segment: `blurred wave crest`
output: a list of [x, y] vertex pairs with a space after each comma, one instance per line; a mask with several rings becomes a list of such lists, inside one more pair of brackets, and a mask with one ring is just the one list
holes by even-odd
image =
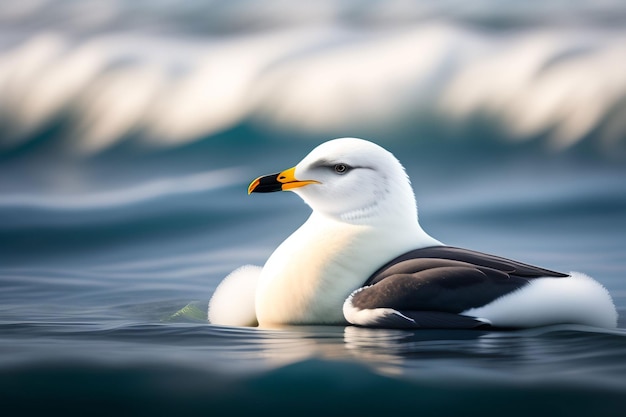
[[626, 33], [622, 8], [618, 2], [593, 6], [591, 2], [579, 2], [567, 12], [550, 14], [552, 2], [514, 7], [510, 13], [488, 0], [475, 9], [453, 9], [447, 2], [368, 2], [364, 8], [359, 2], [321, 2], [296, 8], [281, 1], [265, 1], [260, 8], [253, 2], [163, 2], [79, 1], [23, 1], [20, 7], [0, 12], [0, 121], [0, 153], [10, 153], [42, 138], [60, 143], [65, 151], [89, 156], [127, 141], [155, 147], [173, 147], [209, 138], [245, 123], [273, 132], [286, 132], [298, 136], [380, 135], [414, 139], [424, 123], [469, 141], [482, 139], [463, 132], [478, 121], [493, 126], [500, 141], [544, 140], [553, 149], [564, 149], [585, 141], [609, 151], [624, 147], [626, 134]]

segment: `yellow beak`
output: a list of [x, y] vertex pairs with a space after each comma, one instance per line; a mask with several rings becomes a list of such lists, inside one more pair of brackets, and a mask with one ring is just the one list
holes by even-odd
[[255, 192], [260, 193], [264, 193], [289, 190], [305, 186], [311, 184], [319, 183], [318, 181], [312, 180], [299, 180], [295, 178], [295, 167], [290, 168], [277, 174], [272, 174], [260, 177], [251, 182], [248, 188], [248, 194]]

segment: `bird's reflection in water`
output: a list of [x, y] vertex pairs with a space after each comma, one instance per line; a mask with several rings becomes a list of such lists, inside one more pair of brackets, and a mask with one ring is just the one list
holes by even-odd
[[350, 326], [345, 328], [344, 333], [345, 348], [351, 352], [352, 356], [375, 365], [376, 369], [381, 372], [394, 375], [417, 372], [435, 367], [451, 365], [452, 360], [475, 358], [492, 360], [502, 358], [510, 359], [511, 353], [500, 349], [492, 343], [483, 341], [486, 332], [471, 330], [456, 331], [440, 330], [395, 330], [363, 328]]
[[377, 372], [397, 376], [402, 374], [409, 368], [430, 368], [429, 362], [439, 362], [456, 358], [479, 358], [492, 360], [505, 359], [510, 360], [517, 350], [503, 349], [503, 345], [512, 343], [510, 338], [484, 338], [490, 333], [481, 331], [411, 330], [379, 329], [350, 326], [286, 326], [279, 328], [255, 330], [259, 350], [249, 352], [265, 362], [266, 366], [275, 367], [314, 358], [330, 360], [356, 361], [374, 368]]
[[[446, 378], [452, 376], [457, 380], [479, 377], [516, 377], [526, 375], [532, 371], [548, 370], [565, 352], [561, 343], [556, 347], [553, 341], [564, 339], [574, 342], [579, 338], [589, 337], [589, 333], [578, 327], [560, 325], [539, 329], [508, 331], [447, 330], [404, 330], [365, 328], [353, 326], [287, 326], [272, 329], [238, 328], [243, 339], [239, 345], [231, 343], [222, 347], [229, 358], [247, 363], [247, 369], [273, 369], [313, 359], [359, 363], [380, 374], [397, 377], [420, 378]], [[574, 349], [570, 342], [568, 350]], [[228, 328], [222, 327], [220, 333]]]

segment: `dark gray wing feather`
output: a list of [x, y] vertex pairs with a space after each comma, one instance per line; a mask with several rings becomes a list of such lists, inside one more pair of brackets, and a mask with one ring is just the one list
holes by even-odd
[[374, 322], [368, 323], [368, 327], [398, 328], [396, 329], [414, 329], [418, 328], [423, 329], [483, 329], [491, 327], [489, 324], [471, 317], [448, 313], [432, 311], [405, 311], [394, 314], [382, 315]]
[[526, 278], [549, 277], [568, 277], [568, 275], [558, 272], [534, 266], [516, 261], [479, 252], [465, 249], [447, 246], [436, 246], [413, 250], [401, 255], [384, 265], [371, 275], [364, 285], [371, 285], [384, 278], [395, 273], [398, 269], [393, 269], [394, 265], [407, 261], [429, 259], [447, 261], [458, 261], [477, 266], [485, 267], [507, 273], [511, 276]]
[[[371, 276], [360, 290], [354, 293], [351, 298], [352, 306], [360, 310], [369, 309], [390, 308], [402, 314], [385, 317], [389, 323], [381, 324], [385, 327], [416, 327], [463, 328], [480, 327], [483, 323], [472, 318], [456, 315], [469, 309], [483, 306], [500, 297], [527, 285], [531, 279], [542, 277], [555, 277], [562, 278], [568, 275], [495, 256], [453, 247], [442, 246], [414, 250], [402, 255], [383, 266]], [[414, 321], [413, 326], [408, 323], [407, 317]]]

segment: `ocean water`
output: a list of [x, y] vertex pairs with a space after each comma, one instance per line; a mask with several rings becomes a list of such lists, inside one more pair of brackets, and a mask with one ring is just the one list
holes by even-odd
[[[0, 406], [3, 415], [185, 415], [239, 415], [281, 413], [304, 415], [453, 415], [527, 414], [622, 416], [626, 409], [626, 144], [624, 15], [620, 2], [579, 2], [562, 12], [557, 1], [503, 8], [495, 2], [475, 2], [471, 9], [439, 3], [323, 2], [301, 8], [270, 0], [260, 10], [250, 2], [117, 2], [27, 1], [15, 9], [0, 8], [0, 312]], [[345, 135], [365, 137], [386, 147], [401, 160], [412, 180], [424, 229], [447, 244], [479, 250], [562, 271], [579, 270], [595, 278], [609, 290], [620, 314], [617, 330], [567, 325], [515, 331], [406, 331], [334, 326], [309, 326], [270, 330], [216, 326], [206, 322], [207, 303], [221, 279], [241, 264], [262, 265], [276, 246], [307, 218], [310, 209], [294, 194], [246, 195], [247, 184], [255, 177], [291, 167], [320, 142]]]

